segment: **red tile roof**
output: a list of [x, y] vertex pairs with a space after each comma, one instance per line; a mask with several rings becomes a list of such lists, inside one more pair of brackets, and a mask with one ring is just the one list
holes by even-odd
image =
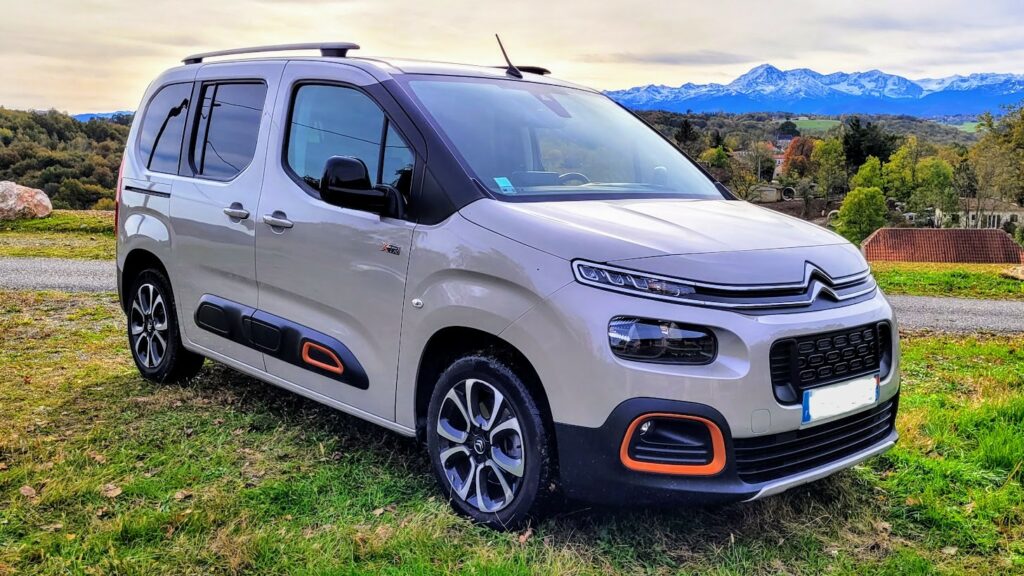
[[863, 241], [861, 247], [868, 261], [944, 262], [949, 263], [1024, 263], [1024, 250], [1004, 231], [997, 229], [940, 229], [918, 228], [883, 228], [876, 231]]

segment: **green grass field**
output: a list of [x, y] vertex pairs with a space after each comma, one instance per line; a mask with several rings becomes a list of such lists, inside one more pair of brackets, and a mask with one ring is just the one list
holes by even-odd
[[114, 217], [112, 211], [54, 210], [48, 218], [0, 222], [0, 256], [73, 258], [88, 259], [113, 259], [115, 255]]
[[978, 131], [980, 124], [979, 122], [964, 122], [960, 124], [952, 124], [950, 125], [964, 132], [969, 133], [975, 133]]
[[994, 338], [911, 336], [903, 339], [905, 379], [898, 426], [903, 439], [891, 453], [831, 478], [763, 501], [711, 509], [603, 510], [568, 504], [530, 531], [504, 534], [482, 529], [451, 513], [433, 484], [422, 449], [414, 442], [212, 364], [187, 385], [153, 385], [138, 378], [126, 348], [122, 317], [112, 296], [0, 291], [0, 539], [0, 574], [512, 574], [1007, 574], [1024, 572], [1024, 336]]
[[801, 133], [822, 133], [840, 124], [841, 121], [829, 119], [799, 119], [793, 121], [797, 126]]
[[1024, 300], [1024, 282], [1001, 276], [1001, 273], [1012, 266], [1003, 264], [957, 264], [890, 262], [875, 262], [870, 265], [875, 278], [884, 291], [889, 294], [994, 299]]

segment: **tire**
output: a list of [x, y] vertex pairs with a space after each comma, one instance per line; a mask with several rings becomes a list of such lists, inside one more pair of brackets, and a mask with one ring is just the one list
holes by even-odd
[[159, 269], [151, 268], [140, 272], [131, 283], [127, 313], [127, 333], [132, 356], [139, 371], [144, 378], [158, 383], [183, 381], [194, 376], [201, 370], [204, 358], [185, 349], [181, 340], [173, 294], [166, 276]]
[[474, 354], [457, 359], [441, 375], [430, 400], [426, 432], [428, 453], [437, 480], [455, 510], [477, 522], [499, 530], [516, 530], [541, 515], [550, 497], [554, 468], [550, 435], [540, 409], [519, 374], [504, 360], [485, 354]]

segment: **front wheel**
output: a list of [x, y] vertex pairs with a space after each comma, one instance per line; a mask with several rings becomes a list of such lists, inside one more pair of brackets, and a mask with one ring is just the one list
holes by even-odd
[[457, 360], [442, 374], [431, 398], [428, 414], [427, 445], [435, 476], [456, 510], [478, 522], [502, 530], [518, 528], [540, 513], [549, 496], [553, 473], [550, 440], [539, 408], [520, 376], [501, 359], [483, 355], [471, 355]]
[[174, 382], [193, 377], [201, 368], [204, 358], [185, 349], [181, 341], [173, 296], [169, 283], [163, 273], [156, 269], [146, 269], [132, 281], [129, 307], [127, 312], [128, 336], [133, 358], [140, 373], [147, 379], [158, 382]]

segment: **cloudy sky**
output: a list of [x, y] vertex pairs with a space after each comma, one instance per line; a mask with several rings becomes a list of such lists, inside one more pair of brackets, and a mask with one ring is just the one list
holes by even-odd
[[250, 45], [331, 40], [354, 41], [362, 45], [361, 55], [413, 57], [484, 64], [501, 62], [492, 34], [500, 33], [515, 63], [547, 66], [559, 77], [606, 90], [650, 83], [727, 82], [759, 63], [769, 62], [781, 68], [807, 67], [823, 72], [879, 69], [917, 79], [975, 72], [1024, 72], [1024, 0], [866, 0], [842, 3], [826, 0], [749, 1], [525, 0], [110, 0], [0, 0], [0, 105], [15, 108], [56, 108], [74, 113], [135, 108], [147, 82], [191, 52]]

